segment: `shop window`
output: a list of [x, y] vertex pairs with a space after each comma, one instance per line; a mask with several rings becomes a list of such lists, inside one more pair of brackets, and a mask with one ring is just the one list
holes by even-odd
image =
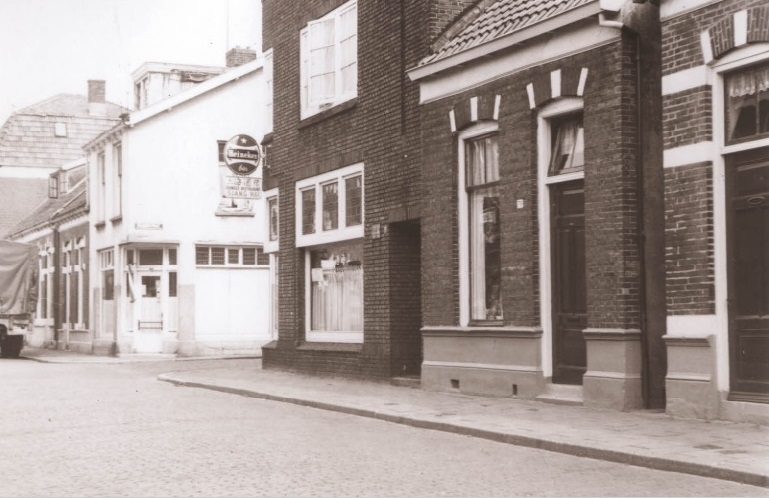
[[321, 18], [311, 22], [300, 32], [301, 88], [301, 110], [302, 118], [312, 115], [324, 109], [351, 99], [357, 96], [357, 1], [350, 1]]
[[363, 321], [363, 241], [349, 242], [308, 249], [306, 253], [308, 270], [309, 313], [307, 341], [362, 342]]
[[114, 300], [114, 269], [102, 270], [103, 279], [102, 280], [102, 296], [103, 300]]
[[138, 251], [139, 255], [139, 265], [146, 266], [161, 266], [163, 263], [163, 249], [142, 249]]
[[468, 234], [470, 321], [502, 321], [501, 282], [500, 203], [498, 185], [499, 177], [498, 142], [496, 134], [469, 139], [465, 141], [465, 187], [468, 211], [467, 216], [469, 221]]
[[551, 156], [548, 175], [556, 175], [584, 169], [584, 130], [582, 112], [558, 117], [551, 119]]
[[726, 127], [726, 143], [731, 143], [765, 137], [769, 134], [769, 67], [763, 64], [759, 66], [754, 66], [739, 70], [725, 75]]
[[363, 184], [363, 164], [356, 164], [313, 177], [297, 181], [297, 247], [330, 243], [363, 237], [363, 205], [364, 201]]

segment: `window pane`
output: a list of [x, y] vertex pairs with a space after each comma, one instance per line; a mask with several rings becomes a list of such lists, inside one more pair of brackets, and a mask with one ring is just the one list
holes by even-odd
[[749, 137], [769, 132], [769, 67], [753, 67], [726, 76], [726, 114], [727, 137], [728, 141]]
[[163, 249], [140, 249], [139, 252], [139, 265], [162, 265], [163, 261]]
[[79, 323], [78, 311], [79, 305], [79, 292], [78, 294], [80, 273], [78, 272], [73, 272], [70, 277], [71, 278], [69, 310], [69, 321], [73, 329], [78, 322]]
[[114, 296], [114, 270], [104, 270], [103, 273], [103, 300], [113, 300]]
[[584, 167], [584, 131], [582, 113], [575, 115], [571, 115], [566, 117], [553, 120], [551, 126], [551, 156], [549, 170], [549, 175], [555, 175], [570, 169], [575, 169]]
[[240, 250], [236, 248], [230, 248], [227, 250], [228, 256], [228, 264], [233, 265], [239, 265], [240, 263]]
[[362, 222], [362, 176], [356, 176], [351, 178], [347, 178], [345, 181], [346, 196], [345, 209], [346, 226], [351, 226], [360, 225]]
[[177, 250], [175, 249], [169, 249], [168, 251], [169, 261], [169, 265], [176, 265], [177, 263]]
[[279, 221], [278, 214], [279, 216], [278, 207], [278, 198], [274, 198], [269, 200], [269, 240], [274, 241], [278, 240], [278, 225]]
[[225, 252], [224, 248], [220, 247], [211, 247], [211, 265], [225, 265]]
[[470, 194], [470, 283], [471, 305], [471, 320], [502, 320], [501, 292], [500, 221], [499, 196], [496, 186], [477, 190]]
[[243, 264], [251, 266], [256, 264], [256, 248], [243, 248]]
[[323, 228], [324, 231], [338, 228], [338, 182], [334, 182], [322, 186]]
[[262, 248], [258, 248], [256, 253], [257, 255], [257, 264], [260, 266], [269, 266], [269, 255], [264, 253]]
[[466, 149], [466, 182], [468, 187], [477, 186], [498, 181], [499, 177], [498, 150], [498, 143], [497, 136], [493, 135], [476, 139], [467, 142]]
[[205, 247], [198, 246], [196, 249], [196, 265], [209, 265], [209, 248]]
[[310, 234], [315, 233], [315, 188], [301, 191], [302, 201], [302, 234]]
[[169, 272], [169, 297], [177, 297], [177, 272]]
[[363, 244], [358, 242], [324, 247], [310, 252], [311, 268], [310, 282], [311, 290], [311, 331], [329, 331], [358, 332], [363, 330]]

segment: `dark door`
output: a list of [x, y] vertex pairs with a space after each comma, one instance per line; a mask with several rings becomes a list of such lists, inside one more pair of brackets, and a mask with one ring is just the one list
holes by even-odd
[[586, 326], [585, 226], [584, 221], [584, 185], [581, 180], [562, 184], [552, 187], [551, 215], [552, 275], [553, 371], [553, 382], [565, 384], [582, 384], [582, 377], [586, 370], [586, 347], [583, 331]]
[[763, 149], [730, 157], [727, 163], [727, 192], [728, 292], [730, 358], [730, 399], [769, 401], [769, 293], [768, 289], [769, 271], [769, 159], [769, 149]]

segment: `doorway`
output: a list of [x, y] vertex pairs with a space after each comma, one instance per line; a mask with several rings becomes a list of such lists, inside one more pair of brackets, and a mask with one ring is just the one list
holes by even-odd
[[581, 385], [587, 362], [586, 345], [583, 332], [587, 325], [585, 244], [584, 181], [578, 180], [558, 184], [551, 187], [551, 248], [552, 294], [553, 354], [553, 383]]
[[726, 163], [727, 249], [727, 303], [729, 327], [730, 369], [730, 400], [769, 402], [769, 268], [769, 159], [769, 149], [762, 148], [757, 150], [728, 156]]
[[134, 340], [134, 351], [141, 353], [159, 353], [162, 349], [163, 317], [163, 298], [161, 273], [141, 273], [139, 290], [140, 296], [138, 303], [139, 307], [138, 320]]

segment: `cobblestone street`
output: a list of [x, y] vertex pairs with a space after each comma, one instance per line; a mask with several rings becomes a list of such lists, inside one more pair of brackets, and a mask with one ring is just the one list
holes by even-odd
[[2, 496], [521, 496], [529, 495], [576, 496], [767, 496], [766, 489], [711, 479], [658, 471], [535, 450], [299, 406], [197, 389], [176, 387], [156, 380], [158, 373], [226, 367], [244, 371], [259, 367], [257, 360], [229, 360], [111, 364], [46, 364], [20, 360], [3, 360], [0, 365], [4, 380], [0, 391], [4, 400], [0, 455], [5, 464], [0, 490]]

